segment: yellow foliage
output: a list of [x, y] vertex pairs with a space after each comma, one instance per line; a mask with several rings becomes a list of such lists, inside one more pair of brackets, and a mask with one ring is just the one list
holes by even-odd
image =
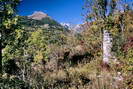
[[37, 51], [35, 57], [34, 58], [35, 62], [39, 62], [44, 59], [44, 56], [42, 52], [41, 51]]

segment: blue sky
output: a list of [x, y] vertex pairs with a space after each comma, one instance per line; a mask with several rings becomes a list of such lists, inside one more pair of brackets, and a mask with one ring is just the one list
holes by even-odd
[[79, 24], [83, 22], [83, 16], [81, 15], [83, 10], [82, 9], [82, 8], [84, 4], [84, 2], [83, 2], [84, 0], [22, 0], [21, 4], [19, 6], [19, 14], [23, 16], [30, 15], [35, 11], [42, 11], [46, 13], [54, 19], [58, 21], [58, 22], [62, 22], [74, 24]]

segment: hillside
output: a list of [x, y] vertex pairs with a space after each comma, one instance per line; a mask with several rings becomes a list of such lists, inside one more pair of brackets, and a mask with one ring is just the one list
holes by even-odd
[[[55, 0], [41, 0], [41, 3], [32, 3], [36, 0], [31, 0], [32, 2], [29, 2], [29, 0], [21, 0], [22, 2], [26, 2], [30, 4], [38, 5], [38, 7], [32, 6], [35, 8], [28, 8], [23, 11], [30, 9], [34, 10], [39, 9], [46, 5], [53, 14], [54, 15], [59, 16], [59, 18], [63, 16], [62, 20], [63, 22], [59, 24], [59, 19], [56, 21], [46, 13], [39, 11], [37, 11], [30, 15], [26, 16], [19, 16], [16, 14], [17, 5], [19, 5], [19, 0], [1, 0], [0, 3], [0, 67], [0, 89], [133, 89], [133, 6], [129, 5], [132, 0], [121, 0], [121, 2], [118, 0], [86, 0], [85, 5], [83, 9], [85, 9], [85, 18], [84, 22], [80, 24], [75, 23], [80, 23], [74, 18], [77, 18], [76, 13], [72, 14], [75, 10], [79, 11], [79, 9], [75, 9], [73, 6], [77, 5], [78, 0], [71, 5], [72, 1], [62, 2], [61, 8], [59, 8], [61, 4], [60, 0], [58, 2]], [[74, 20], [75, 24], [67, 23], [68, 19]], [[71, 10], [67, 6], [73, 7]], [[56, 4], [50, 3], [55, 1]], [[46, 4], [42, 6], [40, 4]], [[48, 3], [51, 6], [47, 6]], [[61, 13], [57, 13], [61, 11]]]
[[58, 28], [63, 29], [64, 27], [59, 23], [50, 17], [46, 14], [42, 12], [36, 12], [31, 15], [27, 16], [21, 16], [20, 19], [20, 24], [21, 24], [28, 27], [43, 27], [46, 28], [44, 27], [49, 28], [47, 27]]

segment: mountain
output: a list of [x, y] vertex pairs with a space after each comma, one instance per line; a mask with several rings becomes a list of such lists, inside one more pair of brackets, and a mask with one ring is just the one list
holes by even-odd
[[73, 31], [78, 33], [82, 32], [90, 27], [92, 23], [86, 22], [82, 23], [84, 24], [79, 24], [75, 25], [72, 29], [73, 29]]
[[38, 30], [40, 30], [36, 28], [41, 28], [42, 31], [43, 29], [44, 38], [45, 36], [47, 40], [47, 44], [51, 44], [54, 43], [52, 44], [56, 43], [59, 44], [63, 44], [61, 34], [67, 34], [69, 32], [67, 28], [66, 28], [56, 21], [49, 16], [45, 13], [38, 11], [40, 12], [35, 12], [31, 15], [27, 16], [20, 16], [19, 24], [23, 25], [24, 26], [26, 31], [29, 32], [33, 32]]
[[37, 27], [52, 28], [57, 28], [62, 29], [63, 28], [64, 30], [64, 27], [59, 23], [53, 19], [45, 13], [40, 11], [38, 11], [34, 12], [32, 15], [26, 16], [21, 16], [20, 19], [20, 24], [23, 24], [24, 26], [31, 27]]
[[49, 17], [46, 13], [39, 11], [35, 11], [33, 14], [28, 16], [28, 18], [36, 20], [42, 20], [44, 18], [49, 18]]
[[41, 11], [37, 11], [35, 12], [31, 15], [25, 16], [21, 16], [20, 19], [20, 24], [23, 24], [24, 26], [31, 27], [39, 27], [46, 28], [59, 29], [57, 30], [61, 29], [62, 31], [62, 29], [66, 31], [69, 31], [67, 30], [72, 31], [75, 33], [80, 33], [81, 32], [90, 26], [90, 25], [91, 24], [86, 22], [82, 24], [78, 24], [74, 25], [69, 23], [59, 23], [53, 19], [49, 16], [47, 16], [49, 15]]
[[71, 24], [69, 23], [60, 23], [63, 27], [69, 30], [71, 30]]
[[75, 33], [80, 33], [85, 30], [89, 28], [91, 25], [91, 23], [87, 22], [82, 23], [84, 24], [75, 24], [65, 23], [61, 23], [61, 25]]

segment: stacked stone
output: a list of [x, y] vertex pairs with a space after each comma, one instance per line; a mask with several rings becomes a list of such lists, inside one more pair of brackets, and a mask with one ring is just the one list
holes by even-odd
[[110, 34], [107, 30], [104, 30], [103, 37], [103, 60], [105, 63], [109, 63], [109, 59], [113, 56], [111, 54], [112, 44], [112, 38]]

